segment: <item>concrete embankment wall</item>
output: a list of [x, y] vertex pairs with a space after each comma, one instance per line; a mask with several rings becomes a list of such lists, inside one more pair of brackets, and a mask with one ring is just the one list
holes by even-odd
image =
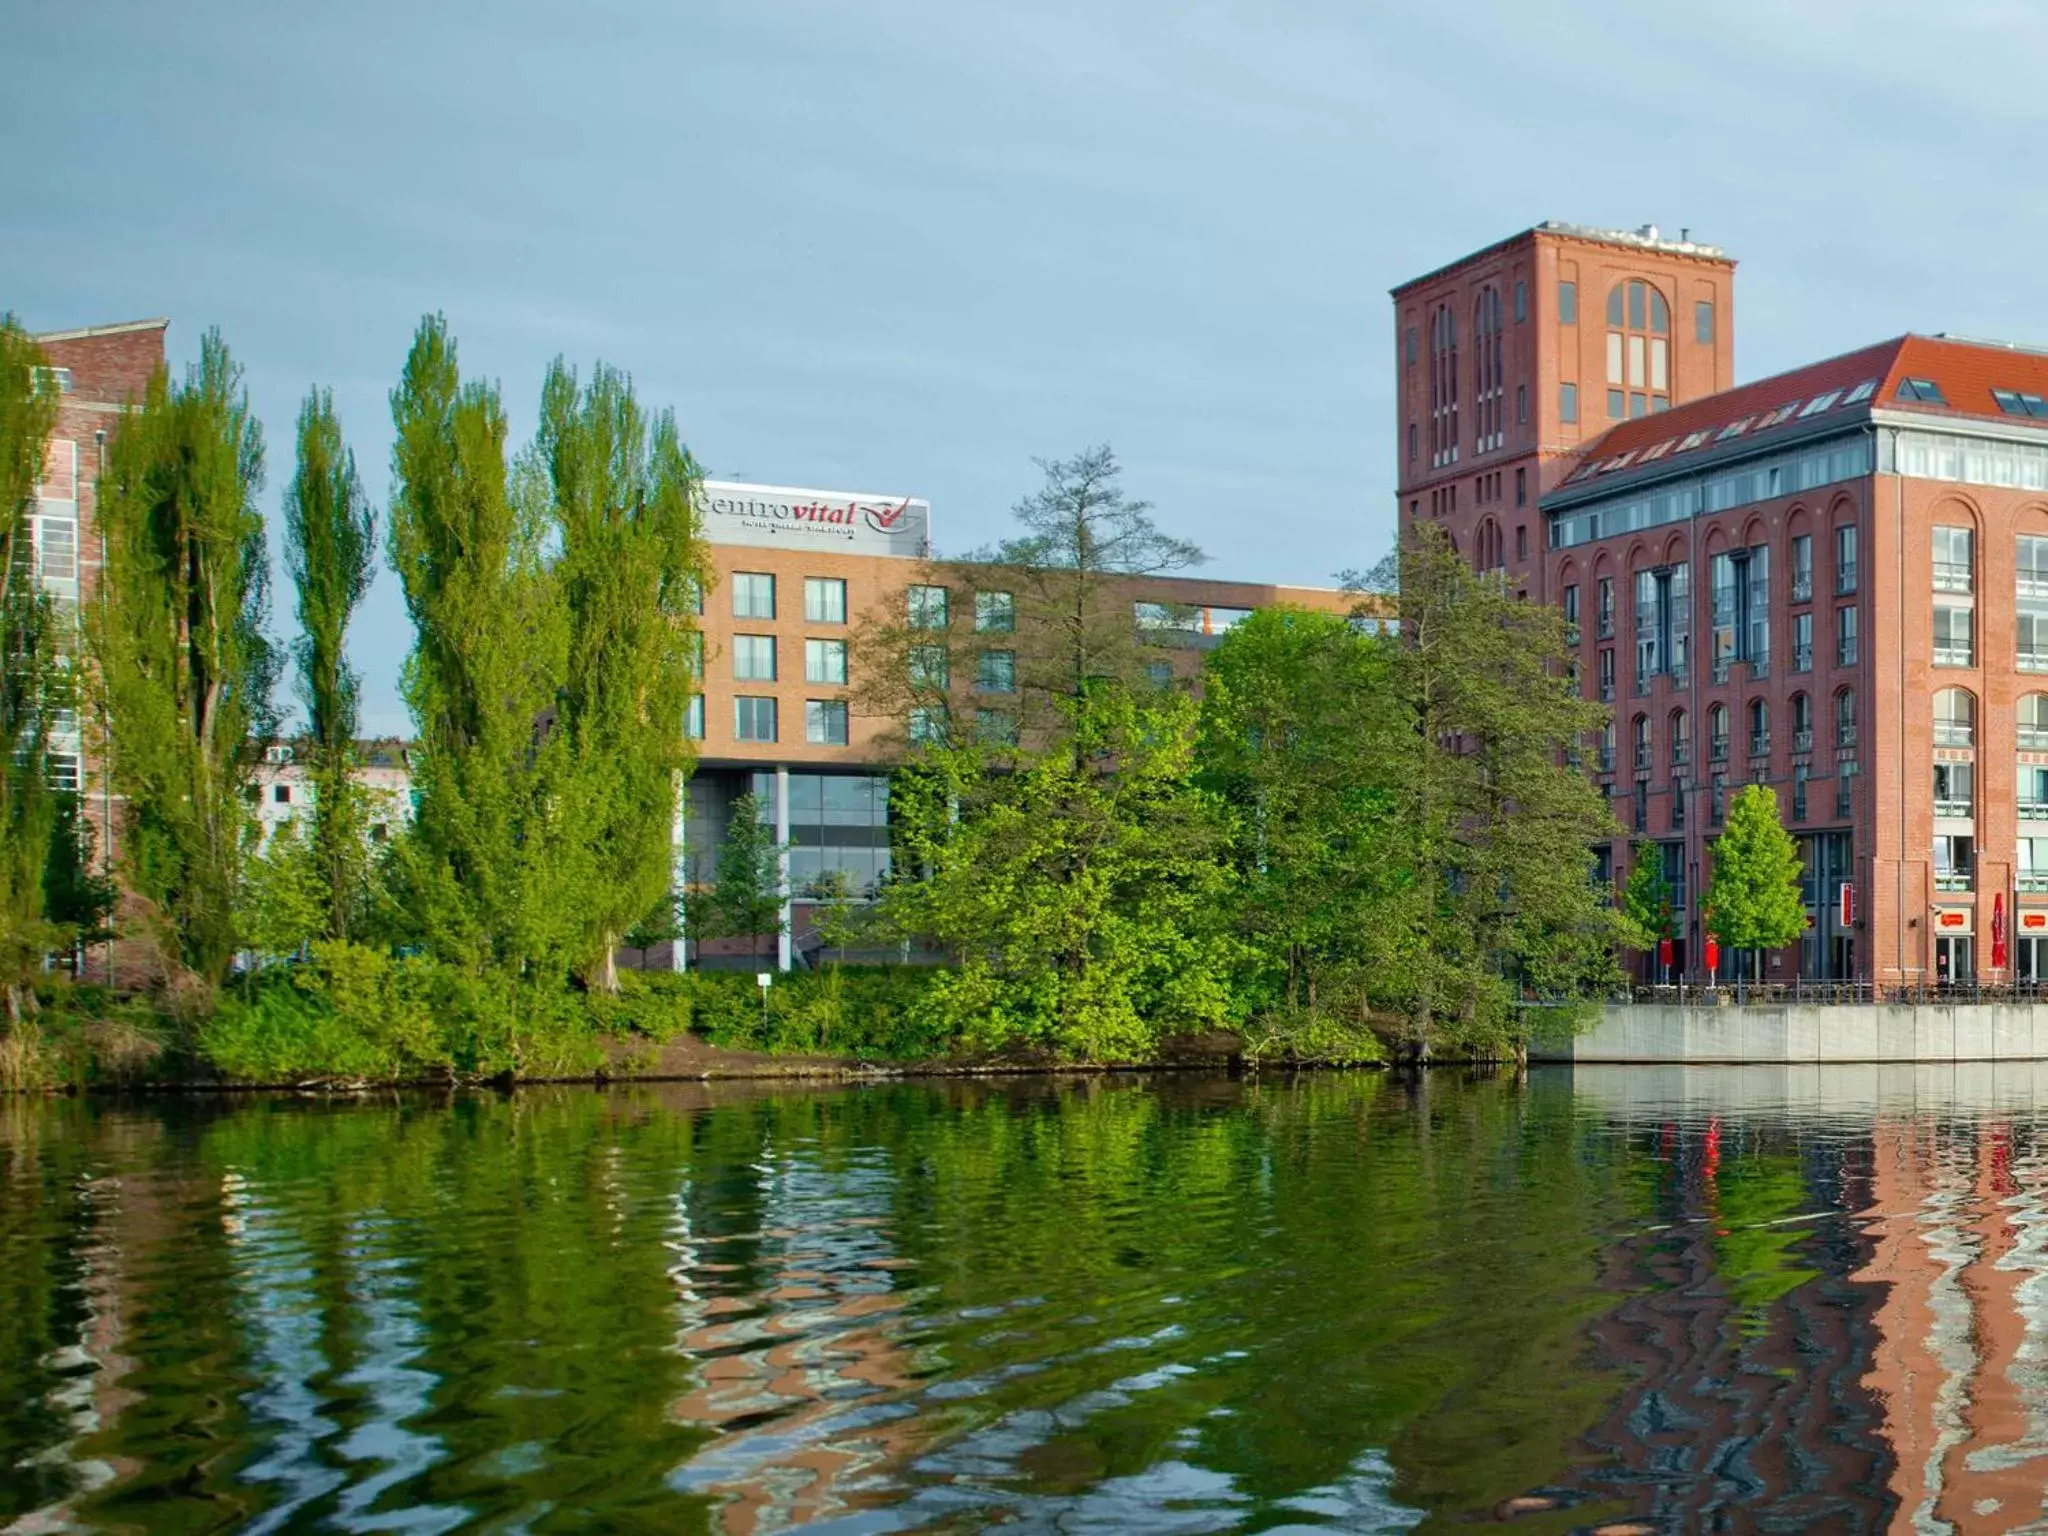
[[1706, 1006], [1654, 1003], [1607, 1006], [1594, 1028], [1572, 1040], [1532, 1043], [1531, 1061], [1678, 1064], [1880, 1062], [1933, 1064], [1966, 1061], [2048, 1061], [2048, 1004], [1905, 1004], [1834, 1006], [1786, 1004]]

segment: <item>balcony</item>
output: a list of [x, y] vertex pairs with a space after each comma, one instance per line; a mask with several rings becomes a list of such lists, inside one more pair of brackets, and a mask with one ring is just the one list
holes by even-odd
[[1847, 595], [1857, 591], [1857, 567], [1853, 562], [1842, 566], [1836, 571], [1835, 591], [1837, 595]]
[[1730, 680], [1731, 664], [1730, 660], [1723, 658], [1713, 661], [1711, 668], [1711, 681], [1715, 684], [1725, 684]]
[[1934, 804], [1934, 815], [1937, 820], [1968, 821], [1973, 819], [1973, 802], [1968, 800], [1945, 800], [1937, 799]]
[[2048, 750], [2048, 728], [2022, 725], [2017, 730], [2017, 744], [2021, 749], [2036, 750]]
[[1936, 721], [1933, 728], [1933, 740], [1937, 745], [1960, 747], [1970, 747], [1974, 745], [1974, 726], [1966, 723]]
[[2048, 597], [2048, 572], [2036, 569], [2022, 568], [2016, 574], [2016, 595], [2020, 597]]
[[1751, 732], [1749, 740], [1749, 754], [1752, 758], [1767, 757], [1770, 751], [1770, 737], [1768, 731]]
[[1634, 759], [1634, 768], [1639, 773], [1648, 773], [1651, 768], [1652, 752], [1647, 744], [1640, 744], [1635, 748]]
[[1933, 665], [1940, 667], [1967, 668], [1974, 666], [1974, 647], [1967, 645], [1937, 644], [1933, 650]]
[[1613, 703], [1616, 693], [1616, 685], [1612, 678], [1601, 679], [1598, 688], [1598, 697], [1601, 702]]
[[1810, 601], [1812, 597], [1812, 584], [1810, 571], [1805, 573], [1795, 573], [1790, 582], [1790, 602], [1801, 603]]
[[1934, 877], [1935, 890], [1942, 892], [1966, 892], [1973, 889], [1972, 875], [1967, 872], [1948, 871], [1936, 873]]
[[1567, 644], [1576, 645], [1581, 641], [1581, 631], [1578, 623], [1575, 619], [1566, 621], [1564, 627], [1565, 640]]
[[1857, 662], [1857, 646], [1852, 642], [1838, 644], [1836, 662], [1837, 667], [1845, 668], [1854, 666]]
[[1610, 774], [1614, 771], [1615, 761], [1615, 753], [1613, 747], [1602, 747], [1597, 756], [1598, 772]]
[[2018, 818], [2023, 821], [2048, 821], [2048, 802], [2032, 801], [2020, 801], [2017, 806]]
[[1604, 613], [1598, 616], [1596, 631], [1596, 637], [1600, 639], [1612, 638], [1614, 634], [1614, 617], [1612, 613]]
[[1725, 762], [1729, 756], [1730, 746], [1729, 739], [1725, 737], [1710, 738], [1710, 762]]
[[1972, 572], [1970, 564], [1936, 559], [1934, 563], [1933, 579], [1934, 589], [1940, 592], [1968, 593], [1972, 591]]
[[2017, 891], [2024, 894], [2037, 894], [2048, 893], [2048, 872], [2020, 872], [2015, 877], [2015, 886]]
[[2030, 651], [2021, 651], [2016, 658], [2016, 667], [2020, 672], [2048, 672], [2048, 652]]
[[1794, 753], [1810, 753], [1813, 747], [1813, 733], [1811, 729], [1802, 729], [1793, 731], [1792, 749]]
[[1812, 670], [1812, 646], [1808, 645], [1795, 645], [1792, 650], [1792, 663], [1791, 670], [1796, 673], [1804, 673]]
[[1675, 741], [1672, 746], [1670, 762], [1673, 768], [1681, 768], [1689, 766], [1691, 758], [1689, 742], [1681, 741]]

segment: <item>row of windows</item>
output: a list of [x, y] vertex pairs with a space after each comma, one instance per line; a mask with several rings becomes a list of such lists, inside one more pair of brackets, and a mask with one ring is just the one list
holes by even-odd
[[[1703, 786], [1681, 777], [1673, 778], [1663, 795], [1668, 805], [1666, 830], [1683, 832], [1687, 823], [1688, 796], [1705, 787], [1707, 825], [1718, 826], [1725, 822], [1730, 777], [1725, 771], [1710, 774]], [[1853, 759], [1839, 760], [1833, 777], [1836, 787], [1832, 817], [1845, 821], [1853, 816], [1853, 786], [1858, 767]], [[1808, 822], [1811, 812], [1809, 789], [1813, 775], [1807, 764], [1799, 763], [1792, 768], [1790, 818], [1795, 824]], [[1631, 827], [1637, 834], [1651, 831], [1649, 810], [1653, 787], [1650, 778], [1640, 778], [1633, 784]], [[1750, 782], [1769, 783], [1768, 771], [1760, 765], [1752, 773]], [[1619, 785], [1609, 790], [1610, 797], [1619, 793]]]
[[1869, 437], [1860, 435], [1804, 449], [1771, 455], [1698, 480], [1688, 480], [1554, 517], [1550, 524], [1550, 547], [1566, 548], [1628, 532], [1644, 530], [1839, 483], [1870, 473], [1876, 458]]
[[[734, 618], [773, 620], [777, 618], [777, 581], [773, 573], [735, 572], [730, 577]], [[804, 621], [808, 624], [847, 624], [847, 593], [844, 579], [808, 577], [804, 578]], [[945, 586], [919, 584], [908, 588], [908, 620], [914, 627], [943, 628], [949, 624], [950, 592]], [[1014, 597], [1006, 591], [986, 591], [974, 593], [975, 630], [983, 632], [1009, 632], [1014, 630]]]
[[[1838, 754], [1857, 746], [1857, 707], [1854, 689], [1844, 688], [1834, 693], [1832, 707], [1834, 744]], [[1753, 758], [1768, 757], [1772, 748], [1770, 708], [1766, 699], [1751, 699], [1746, 712], [1748, 755]], [[1714, 704], [1708, 710], [1707, 762], [1727, 762], [1732, 755], [1731, 714], [1726, 705]], [[1671, 768], [1691, 766], [1693, 742], [1687, 710], [1672, 710], [1665, 726]], [[1812, 751], [1814, 741], [1813, 700], [1801, 692], [1790, 699], [1791, 750], [1796, 754]], [[1636, 714], [1630, 726], [1634, 771], [1645, 774], [1656, 767], [1652, 719], [1646, 714]], [[1600, 731], [1599, 762], [1601, 772], [1615, 772], [1616, 726], [1611, 720]]]
[[[771, 696], [737, 696], [734, 700], [734, 739], [741, 742], [776, 743], [780, 736], [779, 701]], [[843, 700], [807, 700], [804, 705], [804, 731], [807, 744], [844, 746], [849, 742], [848, 704]], [[701, 695], [692, 700], [686, 732], [693, 739], [702, 739], [704, 732], [704, 701]]]

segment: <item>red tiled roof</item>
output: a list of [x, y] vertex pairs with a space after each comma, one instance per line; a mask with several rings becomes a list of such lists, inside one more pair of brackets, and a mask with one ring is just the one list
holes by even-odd
[[[1909, 334], [1683, 404], [1665, 412], [1622, 422], [1583, 446], [1562, 484], [1582, 486], [1598, 477], [1689, 454], [1731, 437], [1775, 433], [1837, 411], [1884, 409], [1951, 417], [2048, 422], [2048, 418], [2003, 411], [1993, 390], [2032, 395], [2037, 408], [2048, 395], [2048, 354], [2002, 344]], [[1932, 383], [1939, 391], [1942, 404], [1899, 393], [1907, 379]], [[1852, 398], [1861, 386], [1868, 388], [1862, 398]]]

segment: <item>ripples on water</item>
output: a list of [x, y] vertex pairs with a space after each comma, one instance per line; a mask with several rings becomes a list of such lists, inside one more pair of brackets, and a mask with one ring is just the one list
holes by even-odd
[[770, 1093], [688, 1086], [329, 1104], [294, 1100], [0, 1103], [0, 1531], [718, 1531], [1404, 1532], [1499, 1520], [1518, 1530], [2048, 1530], [2048, 1070], [1989, 1069], [1534, 1073], [1527, 1081], [1318, 1076], [1297, 1084], [1180, 1080]]

